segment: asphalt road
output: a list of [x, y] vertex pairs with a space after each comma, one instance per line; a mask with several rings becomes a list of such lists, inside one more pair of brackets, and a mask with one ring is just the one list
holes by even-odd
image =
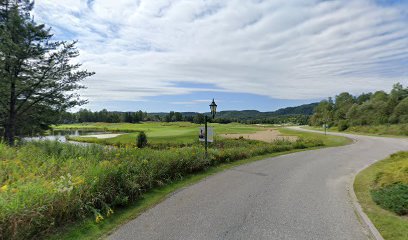
[[359, 221], [352, 204], [348, 190], [354, 174], [363, 167], [377, 160], [384, 159], [390, 154], [400, 150], [408, 150], [408, 139], [399, 139], [341, 134], [352, 138], [355, 142], [350, 145], [339, 147], [300, 152], [263, 160], [237, 167], [215, 175], [175, 193], [169, 198], [130, 222], [124, 225], [111, 235], [109, 239], [173, 239], [177, 240], [210, 239], [314, 239], [342, 239], [349, 240], [368, 239], [368, 232]]

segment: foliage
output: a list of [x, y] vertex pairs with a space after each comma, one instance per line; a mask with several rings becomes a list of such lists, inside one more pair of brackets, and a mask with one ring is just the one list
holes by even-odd
[[387, 209], [399, 215], [408, 215], [408, 184], [397, 183], [395, 184], [389, 185], [371, 192], [373, 199], [376, 203], [385, 209]]
[[137, 146], [138, 148], [142, 148], [146, 147], [148, 142], [147, 137], [147, 136], [144, 131], [142, 131], [138, 134], [137, 141]]
[[347, 129], [347, 131], [354, 132], [371, 134], [380, 135], [403, 135], [408, 136], [408, 125], [407, 123], [405, 124], [400, 124], [384, 125], [366, 126], [352, 126]]
[[357, 197], [364, 211], [380, 232], [384, 239], [404, 240], [408, 239], [408, 222], [406, 216], [401, 216], [390, 210], [389, 206], [395, 205], [391, 209], [398, 209], [396, 206], [402, 207], [405, 198], [405, 210], [406, 206], [408, 179], [408, 152], [401, 152], [393, 154], [388, 158], [375, 163], [361, 172], [357, 175], [354, 184], [354, 189]]
[[398, 184], [396, 183], [408, 184], [408, 152], [398, 152], [400, 153], [392, 154], [389, 159], [393, 161], [390, 162], [379, 171], [376, 175], [375, 180], [373, 184], [374, 188], [381, 188], [389, 185]]
[[151, 120], [146, 112], [139, 111], [135, 112], [110, 112], [105, 109], [98, 111], [93, 112], [89, 110], [85, 109], [81, 109], [75, 113], [64, 112], [61, 116], [59, 120], [60, 125], [61, 124], [74, 123], [95, 122], [118, 123], [137, 123], [143, 121]]
[[338, 129], [339, 131], [343, 131], [347, 130], [349, 126], [347, 121], [345, 120], [340, 120], [338, 124]]
[[202, 145], [164, 150], [128, 148], [106, 148], [94, 145], [88, 147], [54, 142], [32, 142], [16, 148], [11, 148], [0, 144], [0, 235], [7, 239], [27, 239], [38, 238], [65, 224], [91, 215], [95, 216], [95, 221], [100, 221], [109, 216], [116, 207], [127, 205], [139, 198], [147, 190], [191, 173], [205, 169], [209, 166], [250, 157], [262, 154], [285, 151], [298, 148], [311, 147], [322, 145], [321, 140], [311, 139], [302, 139], [294, 143], [285, 141], [278, 141], [272, 144], [254, 141], [240, 140], [227, 140], [219, 141], [213, 148], [209, 149], [209, 158], [205, 160]]
[[[85, 109], [81, 109], [76, 113], [72, 113], [64, 112], [59, 120], [59, 124], [74, 123], [97, 122], [122, 123], [126, 122], [131, 123], [135, 123], [143, 121], [178, 122], [183, 121], [199, 124], [203, 124], [205, 115], [209, 116], [209, 113], [202, 114], [194, 112], [177, 112], [171, 111], [168, 113], [148, 113], [140, 111], [134, 112], [112, 112], [105, 109], [98, 112], [94, 112]], [[260, 112], [255, 110], [233, 111], [222, 111], [217, 114], [215, 119], [209, 118], [208, 120], [212, 122], [225, 124], [233, 122], [237, 122], [249, 124], [277, 124], [290, 123], [303, 125], [308, 123], [309, 119], [309, 116], [313, 114], [313, 110], [317, 103], [312, 103], [294, 107], [283, 108], [273, 112]]]
[[342, 93], [336, 96], [334, 102], [331, 99], [322, 101], [315, 109], [315, 112], [310, 119], [310, 124], [314, 126], [320, 126], [326, 122], [331, 126], [337, 126], [340, 131], [357, 126], [372, 126], [390, 124], [403, 124], [408, 123], [408, 88], [404, 88], [401, 84], [396, 83], [390, 93], [379, 91], [372, 93], [361, 94], [360, 96], [353, 96], [348, 93]]
[[408, 214], [408, 152], [399, 152], [401, 153], [394, 154], [390, 157], [393, 161], [388, 164], [376, 174], [371, 192], [374, 201], [383, 208], [388, 209], [400, 215], [404, 215]]
[[80, 70], [81, 64], [72, 64], [72, 60], [78, 56], [78, 51], [75, 46], [76, 42], [54, 41], [50, 29], [41, 24], [37, 24], [31, 14], [34, 3], [28, 0], [9, 0], [0, 2], [0, 89], [0, 126], [5, 129], [4, 136], [9, 144], [13, 144], [18, 128], [18, 134], [41, 132], [51, 124], [56, 122], [58, 114], [74, 106], [80, 105], [86, 102], [80, 99], [74, 91], [84, 87], [78, 83], [85, 78], [94, 74], [86, 71]]

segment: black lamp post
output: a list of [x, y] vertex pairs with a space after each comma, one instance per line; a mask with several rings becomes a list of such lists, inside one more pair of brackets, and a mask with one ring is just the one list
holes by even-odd
[[[205, 152], [206, 158], [208, 155], [208, 151], [207, 153], [208, 145], [208, 140], [207, 129], [208, 131], [207, 124], [208, 120], [207, 115], [203, 116], [205, 117]], [[212, 118], [213, 119], [215, 118], [217, 106], [214, 100], [214, 98], [212, 102], [209, 106], [210, 106], [210, 107]]]

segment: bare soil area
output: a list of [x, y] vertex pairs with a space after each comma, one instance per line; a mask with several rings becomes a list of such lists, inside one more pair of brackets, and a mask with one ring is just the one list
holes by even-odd
[[249, 134], [220, 134], [221, 137], [235, 139], [242, 137], [246, 139], [263, 141], [266, 142], [272, 142], [276, 140], [284, 140], [295, 141], [299, 138], [295, 136], [286, 136], [281, 134], [278, 130], [274, 129], [266, 129], [266, 130], [253, 133]]

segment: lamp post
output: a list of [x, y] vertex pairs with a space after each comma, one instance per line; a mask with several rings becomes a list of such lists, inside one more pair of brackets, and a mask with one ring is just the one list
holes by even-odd
[[[205, 124], [205, 153], [206, 159], [208, 155], [208, 150], [207, 152], [208, 146], [208, 138], [207, 131], [208, 129], [207, 124], [208, 120], [207, 115], [204, 116]], [[213, 119], [215, 118], [217, 106], [214, 100], [214, 98], [212, 102], [209, 106], [211, 106], [210, 107], [212, 118]]]

